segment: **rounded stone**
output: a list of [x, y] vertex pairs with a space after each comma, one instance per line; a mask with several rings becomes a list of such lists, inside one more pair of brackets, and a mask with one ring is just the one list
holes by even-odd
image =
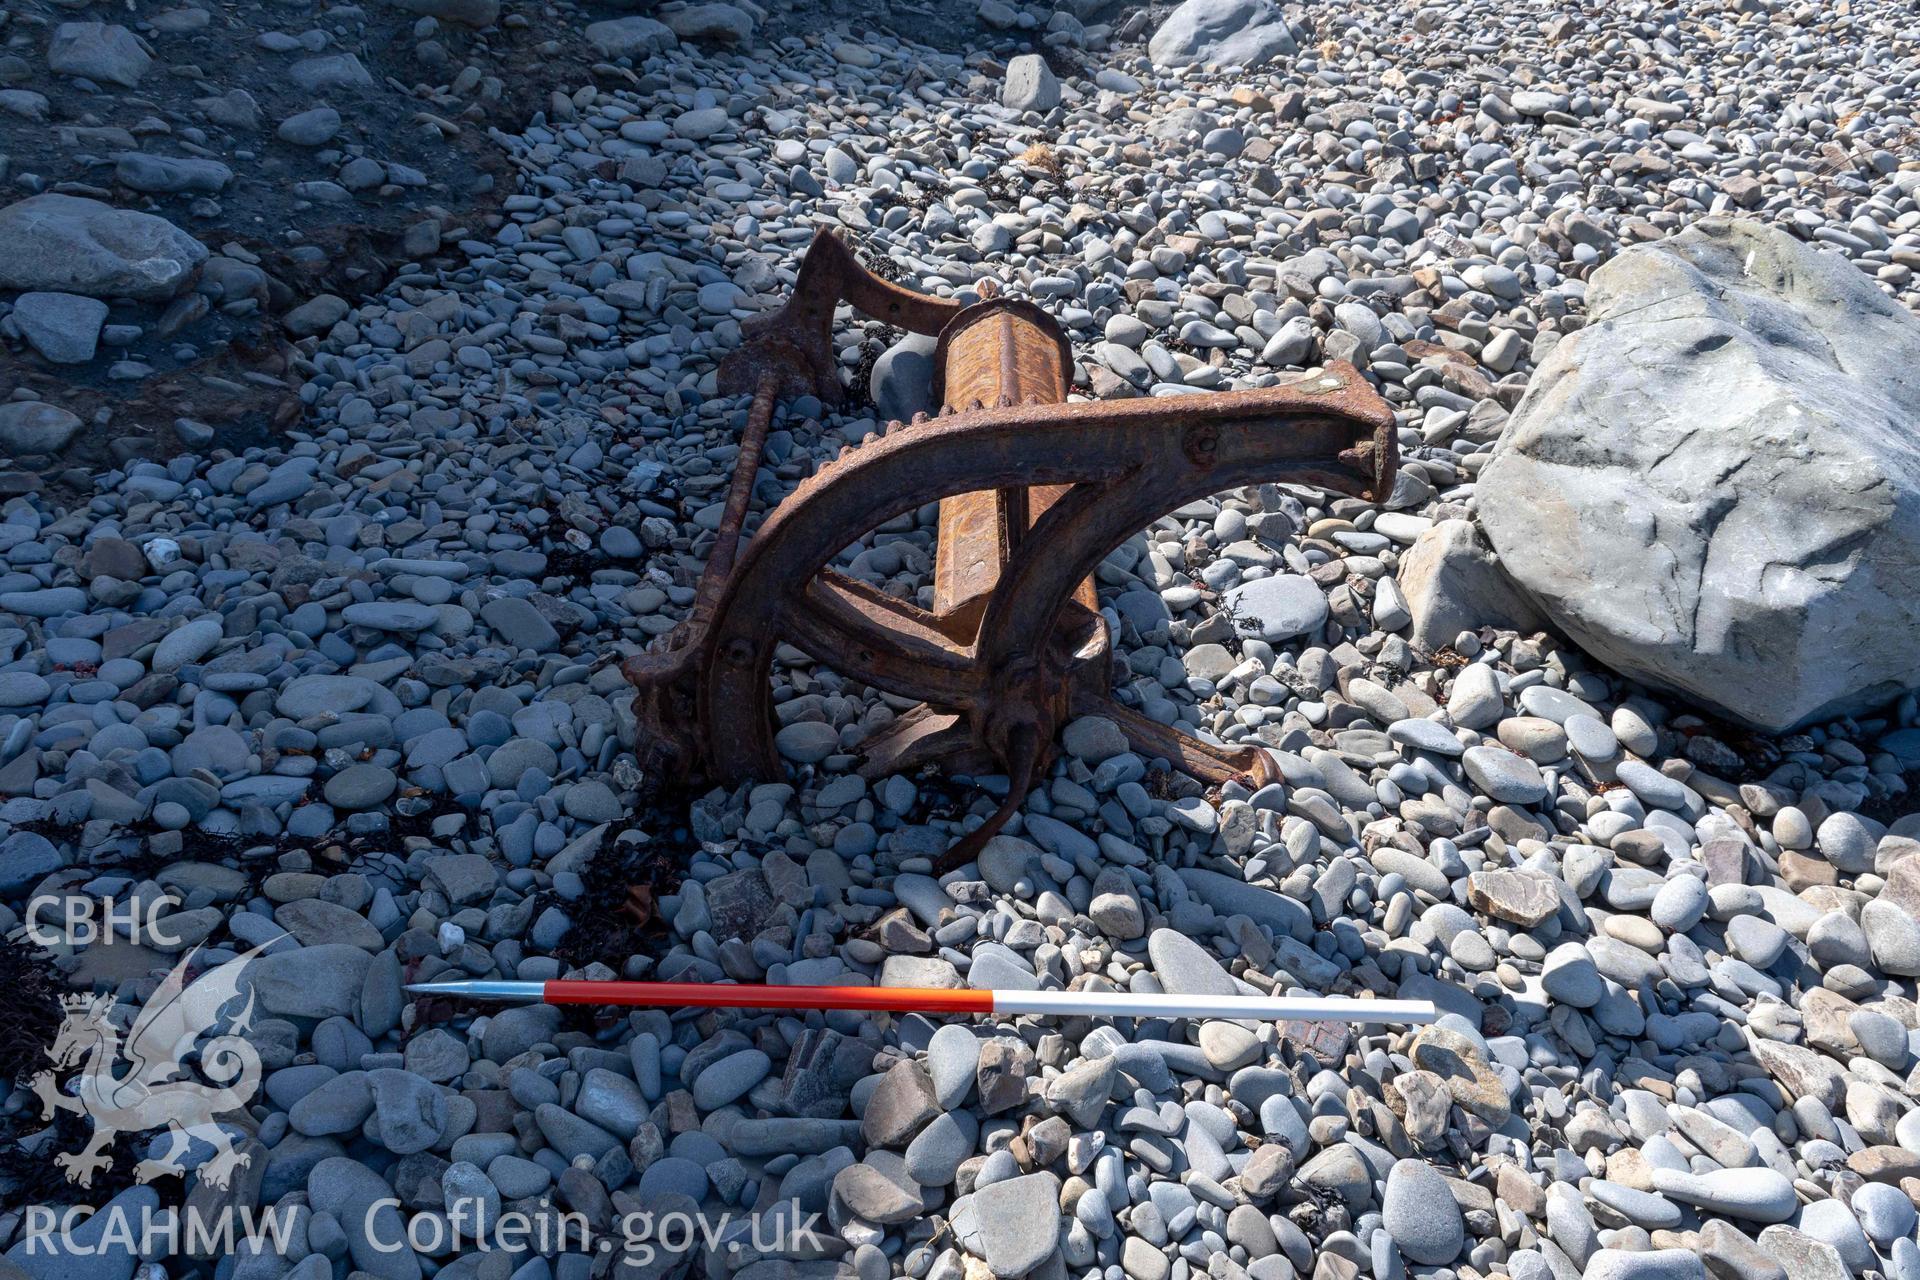
[[1568, 717], [1563, 723], [1571, 750], [1587, 761], [1610, 760], [1619, 754], [1621, 746], [1620, 740], [1612, 729], [1596, 716], [1581, 714]]
[[510, 789], [516, 786], [525, 772], [532, 770], [549, 777], [558, 769], [558, 759], [553, 750], [542, 742], [527, 738], [514, 738], [497, 747], [486, 761], [489, 778], [494, 787]]
[[1734, 953], [1754, 967], [1764, 969], [1775, 961], [1786, 947], [1788, 934], [1780, 926], [1759, 916], [1741, 915], [1728, 922], [1726, 933], [1728, 944]]
[[1895, 1187], [1882, 1183], [1866, 1183], [1853, 1193], [1851, 1206], [1862, 1228], [1871, 1239], [1884, 1250], [1897, 1240], [1912, 1237], [1919, 1216], [1911, 1200]]
[[869, 381], [870, 397], [883, 420], [910, 421], [916, 413], [935, 411], [931, 391], [935, 369], [933, 358], [936, 340], [926, 335], [910, 334], [888, 348], [875, 362]]
[[782, 757], [796, 764], [816, 764], [839, 750], [839, 732], [830, 724], [819, 721], [799, 721], [780, 729], [775, 736], [775, 747]]
[[1579, 1008], [1590, 1008], [1598, 1003], [1605, 993], [1605, 986], [1592, 957], [1585, 946], [1578, 942], [1569, 941], [1558, 946], [1547, 956], [1542, 969], [1542, 985], [1548, 995], [1554, 999]]
[[1130, 746], [1125, 735], [1111, 718], [1096, 715], [1079, 717], [1069, 722], [1062, 734], [1062, 742], [1068, 753], [1090, 764], [1097, 764], [1126, 752]]
[[1488, 797], [1502, 804], [1534, 805], [1546, 799], [1548, 792], [1547, 784], [1538, 767], [1530, 760], [1512, 751], [1500, 747], [1480, 746], [1466, 749], [1463, 756], [1463, 767], [1469, 779]]
[[1636, 797], [1652, 808], [1672, 810], [1680, 810], [1686, 807], [1688, 796], [1684, 784], [1639, 761], [1627, 760], [1616, 766], [1616, 778], [1631, 790]]
[[1875, 857], [1879, 836], [1861, 817], [1854, 813], [1838, 812], [1826, 817], [1817, 828], [1815, 844], [1820, 854], [1839, 871], [1850, 875], [1870, 872], [1874, 869]]
[[1772, 834], [1782, 849], [1798, 851], [1811, 848], [1814, 838], [1813, 829], [1805, 813], [1795, 806], [1784, 806], [1774, 816], [1772, 823]]
[[1702, 1209], [1761, 1223], [1784, 1222], [1801, 1209], [1791, 1181], [1773, 1169], [1761, 1167], [1723, 1168], [1699, 1174], [1656, 1166], [1650, 1171], [1655, 1191]]
[[935, 1117], [907, 1146], [904, 1152], [905, 1168], [914, 1181], [924, 1186], [947, 1186], [953, 1182], [960, 1166], [973, 1152], [978, 1133], [978, 1120], [970, 1110], [949, 1110]]
[[1452, 730], [1436, 721], [1423, 718], [1410, 718], [1394, 722], [1388, 729], [1388, 737], [1395, 742], [1413, 749], [1427, 751], [1450, 757], [1457, 757], [1463, 754], [1464, 749]]
[[947, 1022], [936, 1031], [929, 1042], [927, 1052], [927, 1064], [937, 1103], [943, 1108], [950, 1109], [960, 1106], [973, 1088], [981, 1053], [981, 1041], [964, 1025]]
[[1313, 580], [1302, 575], [1282, 574], [1247, 582], [1225, 593], [1224, 603], [1240, 633], [1275, 642], [1316, 631], [1326, 622], [1329, 610], [1326, 596]]
[[1849, 1015], [1848, 1026], [1865, 1054], [1890, 1069], [1900, 1070], [1910, 1056], [1909, 1034], [1906, 1027], [1889, 1014], [1874, 1009], [1859, 1009]]
[[1535, 684], [1521, 690], [1518, 696], [1519, 705], [1526, 714], [1561, 724], [1573, 716], [1596, 717], [1598, 712], [1589, 703], [1570, 693], [1547, 685]]
[[317, 147], [331, 140], [339, 132], [342, 122], [339, 112], [328, 106], [318, 106], [295, 114], [284, 119], [275, 131], [280, 140], [296, 146]]
[[727, 111], [724, 107], [695, 108], [680, 114], [672, 121], [673, 131], [677, 136], [694, 141], [702, 141], [729, 128], [730, 122]]
[[1388, 1173], [1382, 1200], [1383, 1225], [1407, 1260], [1421, 1265], [1436, 1266], [1451, 1262], [1458, 1256], [1464, 1242], [1464, 1221], [1446, 1180], [1428, 1161], [1405, 1159], [1396, 1162]]
[[1703, 880], [1694, 875], [1681, 873], [1674, 876], [1656, 893], [1650, 909], [1651, 919], [1662, 928], [1670, 932], [1684, 932], [1700, 920], [1705, 912], [1709, 901], [1707, 888]]
[[692, 1083], [692, 1095], [696, 1106], [703, 1112], [714, 1111], [743, 1096], [767, 1077], [771, 1070], [771, 1058], [759, 1049], [748, 1048], [729, 1055], [699, 1071]]
[[357, 763], [327, 779], [323, 792], [328, 803], [339, 809], [362, 810], [375, 807], [390, 797], [396, 788], [398, 780], [391, 769], [371, 763]]
[[52, 684], [40, 675], [23, 671], [0, 672], [0, 707], [24, 708], [45, 703], [52, 693]]
[[150, 665], [155, 672], [173, 672], [188, 664], [195, 662], [213, 650], [222, 639], [223, 627], [219, 619], [198, 619], [176, 628], [163, 637], [155, 650]]
[[38, 401], [15, 401], [0, 404], [0, 451], [16, 456], [54, 454], [64, 449], [85, 425], [80, 417], [58, 406]]

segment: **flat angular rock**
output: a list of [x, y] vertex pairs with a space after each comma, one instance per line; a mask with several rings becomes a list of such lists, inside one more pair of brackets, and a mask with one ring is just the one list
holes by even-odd
[[13, 318], [30, 344], [51, 362], [58, 363], [83, 363], [93, 358], [108, 310], [104, 302], [75, 294], [50, 292], [29, 292], [16, 299]]
[[1060, 104], [1060, 83], [1042, 57], [1036, 54], [1021, 54], [1009, 62], [1001, 93], [1002, 105], [1017, 111], [1049, 111]]
[[1710, 1272], [1724, 1280], [1787, 1280], [1787, 1271], [1775, 1258], [1730, 1223], [1715, 1218], [1703, 1224], [1700, 1233], [1701, 1254]]
[[976, 1081], [979, 1093], [978, 1107], [982, 1115], [994, 1115], [1026, 1102], [1027, 1082], [1036, 1069], [1033, 1052], [1023, 1043], [1002, 1037], [997, 1037], [982, 1043], [976, 1071]]
[[1540, 628], [1540, 612], [1506, 573], [1468, 519], [1441, 520], [1421, 533], [1401, 556], [1397, 572], [1397, 584], [1411, 617], [1410, 642], [1431, 651], [1450, 645], [1459, 633], [1485, 627], [1531, 632]]
[[1370, 1201], [1372, 1174], [1351, 1145], [1341, 1144], [1324, 1149], [1303, 1164], [1299, 1171], [1299, 1181], [1318, 1191], [1339, 1196], [1351, 1209], [1358, 1210]]
[[1852, 1273], [1833, 1246], [1792, 1227], [1784, 1225], [1772, 1225], [1761, 1232], [1758, 1239], [1760, 1249], [1773, 1258], [1784, 1268], [1788, 1280], [1848, 1280]]
[[357, 913], [335, 903], [313, 898], [283, 904], [274, 913], [274, 920], [306, 946], [333, 945], [350, 945], [369, 952], [378, 952], [385, 945], [379, 931]]
[[849, 1165], [834, 1177], [832, 1196], [856, 1216], [868, 1222], [890, 1224], [909, 1221], [923, 1211], [920, 1197], [903, 1184], [872, 1163]]
[[941, 1109], [926, 1068], [915, 1062], [900, 1062], [888, 1071], [869, 1098], [862, 1119], [862, 1135], [872, 1146], [901, 1147], [934, 1117]]
[[354, 53], [334, 53], [301, 59], [288, 68], [287, 76], [296, 85], [310, 93], [317, 93], [330, 89], [368, 86], [374, 83], [373, 76]]
[[996, 1280], [1015, 1280], [1034, 1270], [1052, 1254], [1059, 1242], [1059, 1179], [1050, 1172], [1038, 1172], [997, 1182], [973, 1192], [972, 1207], [983, 1259]]
[[367, 1081], [372, 1090], [379, 1140], [389, 1151], [403, 1155], [424, 1150], [438, 1140], [446, 1125], [448, 1114], [446, 1095], [441, 1088], [408, 1071], [384, 1068], [367, 1072]]
[[1840, 1110], [1845, 1095], [1846, 1075], [1840, 1064], [1822, 1054], [1800, 1045], [1790, 1045], [1753, 1036], [1750, 1040], [1753, 1055], [1784, 1089], [1790, 1097], [1811, 1097], [1819, 1099], [1831, 1112]]
[[1241, 990], [1216, 957], [1184, 934], [1172, 929], [1155, 930], [1148, 940], [1148, 952], [1154, 972], [1164, 991], [1175, 994], [1214, 995], [1237, 995]]
[[1550, 879], [1529, 872], [1507, 869], [1473, 872], [1468, 878], [1468, 898], [1474, 908], [1494, 917], [1531, 928], [1558, 913], [1561, 903], [1559, 889]]
[[1505, 1086], [1486, 1060], [1478, 1045], [1466, 1035], [1445, 1027], [1431, 1026], [1422, 1030], [1414, 1041], [1411, 1056], [1416, 1066], [1441, 1078], [1460, 1106], [1478, 1115], [1495, 1129], [1504, 1124], [1511, 1113], [1511, 1104]]
[[317, 1019], [339, 1016], [351, 1018], [357, 1013], [363, 982], [371, 957], [366, 950], [346, 942], [301, 947], [262, 955], [249, 963], [243, 976], [243, 986], [251, 986], [259, 1013]]
[[968, 1027], [949, 1022], [938, 1029], [929, 1042], [927, 1064], [938, 1106], [947, 1109], [957, 1107], [964, 1101], [973, 1086], [980, 1060], [981, 1042]]
[[1064, 1072], [1048, 1083], [1047, 1098], [1049, 1104], [1072, 1120], [1078, 1129], [1093, 1129], [1109, 1099], [1116, 1072], [1116, 1064], [1111, 1057], [1087, 1060]]

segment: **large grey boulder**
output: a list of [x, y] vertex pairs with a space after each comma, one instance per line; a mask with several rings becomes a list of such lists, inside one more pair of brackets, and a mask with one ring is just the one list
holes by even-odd
[[217, 194], [232, 180], [232, 171], [226, 164], [211, 159], [155, 155], [139, 152], [125, 152], [116, 157], [115, 179], [122, 185], [134, 190], [152, 193], [190, 193]]
[[0, 456], [14, 456], [54, 454], [65, 448], [84, 426], [83, 420], [66, 409], [40, 401], [15, 401], [0, 404]]
[[494, 25], [498, 20], [500, 9], [499, 0], [387, 0], [394, 7], [409, 12], [433, 17], [440, 20], [478, 29]]
[[1592, 275], [1588, 326], [1559, 343], [1534, 376], [1477, 485], [1480, 522], [1503, 565], [1571, 639], [1620, 672], [1671, 689], [1756, 727], [1776, 731], [1874, 706], [1920, 680], [1920, 386], [1920, 323], [1847, 261], [1756, 223], [1710, 219], [1671, 239], [1629, 249]]
[[56, 28], [48, 52], [49, 68], [54, 72], [132, 88], [137, 86], [153, 61], [139, 38], [125, 26], [92, 21], [62, 23]]
[[1207, 64], [1253, 67], [1296, 52], [1298, 47], [1277, 6], [1269, 0], [1186, 0], [1165, 21], [1149, 41], [1149, 54], [1155, 68], [1168, 69]]
[[146, 301], [166, 301], [189, 285], [209, 254], [204, 245], [163, 218], [85, 198], [51, 193], [33, 196], [0, 209], [0, 288], [74, 293], [97, 298], [124, 297]]
[[693, 6], [663, 14], [660, 19], [679, 41], [710, 42], [744, 47], [751, 43], [756, 24], [752, 15], [735, 5], [723, 3], [694, 4]]
[[656, 20], [641, 16], [629, 16], [592, 23], [585, 28], [586, 39], [606, 58], [629, 57], [651, 53], [676, 46], [677, 40], [670, 29]]

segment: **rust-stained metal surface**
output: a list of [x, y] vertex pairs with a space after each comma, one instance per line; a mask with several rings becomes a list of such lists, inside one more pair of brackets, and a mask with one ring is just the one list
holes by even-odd
[[[864, 772], [875, 777], [935, 764], [966, 773], [1005, 773], [1012, 783], [1002, 808], [946, 853], [946, 869], [968, 860], [1015, 811], [1050, 759], [1059, 727], [1080, 714], [1111, 717], [1138, 751], [1215, 785], [1238, 777], [1258, 785], [1278, 776], [1264, 751], [1212, 745], [1150, 720], [1109, 695], [1109, 641], [1091, 575], [1111, 549], [1168, 512], [1222, 490], [1274, 480], [1377, 500], [1391, 491], [1397, 461], [1393, 413], [1351, 366], [1340, 364], [1280, 387], [1202, 395], [1067, 404], [1073, 368], [1067, 337], [1043, 310], [984, 285], [981, 302], [962, 308], [873, 278], [830, 231], [810, 246], [789, 304], [744, 326], [749, 339], [721, 364], [721, 392], [754, 396], [716, 541], [687, 620], [623, 669], [637, 688], [644, 768], [729, 782], [778, 774], [769, 673], [776, 642], [789, 643], [850, 678], [920, 704], [861, 745]], [[831, 327], [837, 303], [939, 340], [935, 352], [937, 416], [899, 424], [805, 480], [742, 546], [743, 522], [776, 400], [804, 394], [839, 402]], [[828, 567], [834, 555], [894, 517], [936, 500], [940, 503], [932, 609], [894, 598]]]

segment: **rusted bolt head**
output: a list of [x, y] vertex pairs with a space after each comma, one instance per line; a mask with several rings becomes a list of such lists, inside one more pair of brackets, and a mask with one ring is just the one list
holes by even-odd
[[1183, 451], [1189, 459], [1197, 463], [1208, 463], [1217, 451], [1219, 440], [1218, 428], [1209, 422], [1190, 426], [1184, 434], [1182, 444]]

